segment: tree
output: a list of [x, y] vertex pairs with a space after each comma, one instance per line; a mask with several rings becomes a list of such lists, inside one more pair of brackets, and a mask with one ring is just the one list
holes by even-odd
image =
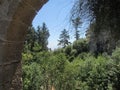
[[50, 37], [49, 31], [45, 23], [44, 24], [43, 22], [42, 27], [38, 26], [37, 31], [37, 40], [39, 45], [41, 46], [42, 50], [48, 50], [47, 45], [48, 45], [48, 41], [49, 35]]
[[[71, 20], [72, 22], [72, 18], [83, 17], [81, 18], [86, 19], [90, 21], [90, 25], [91, 23], [95, 23], [93, 31], [93, 33], [95, 37], [93, 38], [94, 43], [96, 43], [103, 42], [101, 43], [105, 44], [105, 50], [106, 49], [109, 48], [109, 53], [113, 52], [112, 51], [116, 46], [116, 44], [120, 38], [120, 22], [119, 24], [120, 20], [120, 0], [114, 0], [116, 1], [112, 0], [76, 0], [76, 1], [71, 11]], [[102, 41], [104, 40], [105, 42]], [[104, 47], [103, 45], [102, 47]], [[107, 46], [108, 46], [107, 48], [106, 47]], [[110, 46], [110, 49], [109, 47]]]
[[58, 45], [61, 45], [64, 49], [68, 44], [69, 46], [70, 41], [69, 43], [69, 38], [70, 38], [67, 30], [65, 29], [62, 31], [61, 32], [59, 39], [61, 39], [57, 41], [59, 41]]
[[80, 37], [79, 30], [78, 29], [81, 24], [83, 23], [81, 22], [79, 17], [78, 17], [74, 19], [72, 19], [72, 24], [75, 29], [75, 37], [77, 41]]
[[[44, 51], [42, 50], [48, 50], [47, 44], [48, 46], [48, 41], [49, 35], [50, 37], [49, 31], [45, 23], [44, 22], [42, 26], [38, 26], [37, 29], [37, 31], [34, 27], [30, 26], [29, 29], [28, 27], [27, 34], [25, 42], [25, 48], [23, 48], [31, 51], [42, 51], [40, 50]], [[24, 51], [26, 51], [25, 49]]]
[[84, 52], [88, 52], [89, 51], [88, 47], [88, 43], [86, 39], [80, 39], [73, 42], [73, 50], [74, 48], [77, 52], [77, 55]]
[[33, 48], [35, 44], [37, 38], [35, 28], [31, 26], [27, 29], [27, 35], [25, 41], [25, 45], [27, 45], [27, 49], [30, 49], [28, 50], [33, 51]]

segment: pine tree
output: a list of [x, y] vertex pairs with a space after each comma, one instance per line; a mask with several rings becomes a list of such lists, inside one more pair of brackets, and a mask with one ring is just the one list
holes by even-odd
[[67, 30], [65, 29], [62, 31], [61, 32], [58, 42], [59, 41], [58, 45], [60, 45], [64, 48], [71, 43], [69, 41], [70, 38]]
[[75, 29], [75, 38], [77, 41], [80, 37], [79, 30], [78, 29], [82, 23], [83, 22], [81, 22], [79, 17], [78, 17], [74, 19], [72, 19], [72, 24]]
[[28, 49], [31, 51], [33, 51], [33, 48], [35, 44], [37, 36], [36, 37], [36, 32], [34, 27], [30, 26], [27, 31], [27, 36], [26, 37], [25, 44], [28, 45]]
[[43, 23], [42, 27], [38, 26], [37, 31], [37, 36], [38, 44], [41, 46], [42, 50], [48, 50], [47, 45], [48, 45], [48, 41], [49, 35], [50, 37], [49, 31], [45, 23]]

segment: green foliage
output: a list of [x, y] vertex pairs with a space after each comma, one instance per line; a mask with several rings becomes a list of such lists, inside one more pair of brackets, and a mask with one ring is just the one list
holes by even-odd
[[116, 88], [116, 90], [119, 90], [120, 86], [120, 48], [116, 48], [116, 49], [112, 54], [113, 64], [113, 68], [112, 66], [110, 74], [111, 79], [111, 83], [112, 81], [113, 83], [114, 88]]
[[83, 52], [88, 52], [88, 43], [86, 39], [80, 39], [78, 40], [73, 42], [73, 49], [77, 50], [77, 54], [79, 54]]
[[[35, 30], [35, 28], [34, 28], [31, 26], [30, 26], [27, 31], [27, 37], [26, 35], [25, 45], [27, 45], [27, 47], [23, 49], [29, 49], [31, 51], [33, 51], [33, 49], [35, 42], [37, 38]], [[27, 50], [23, 50], [25, 51]]]
[[25, 42], [25, 46], [24, 51], [30, 50], [31, 51], [39, 51], [37, 52], [46, 50], [47, 52], [48, 49], [47, 44], [48, 46], [48, 41], [49, 35], [50, 37], [49, 31], [45, 23], [42, 24], [44, 25], [40, 26], [42, 27], [38, 26], [37, 30], [31, 26], [31, 27], [28, 28], [27, 33], [26, 39]]
[[48, 45], [48, 41], [49, 35], [50, 37], [49, 31], [45, 23], [43, 23], [42, 27], [39, 27], [38, 25], [37, 32], [37, 41], [40, 46], [41, 44], [41, 49], [44, 50], [48, 50], [47, 45]]
[[78, 27], [79, 29], [82, 23], [80, 17], [76, 17], [75, 19], [72, 19], [72, 24], [75, 29], [75, 38], [77, 41], [80, 37], [80, 36], [79, 32]]
[[70, 38], [67, 30], [65, 29], [62, 31], [61, 32], [59, 39], [61, 39], [57, 41], [59, 41], [58, 45], [60, 45], [64, 48], [68, 45], [70, 44], [69, 39]]
[[98, 89], [103, 90], [107, 90], [109, 82], [108, 84], [108, 76], [107, 78], [108, 73], [109, 67], [108, 67], [110, 63], [109, 60], [106, 60], [108, 59], [102, 56], [98, 56], [100, 57], [96, 58], [92, 56], [88, 55], [89, 56], [86, 56], [85, 60], [81, 60], [80, 62], [78, 57], [74, 62], [74, 63], [78, 63], [79, 61], [79, 65], [78, 67], [79, 73], [77, 79], [79, 82], [80, 80], [79, 84], [78, 88], [79, 87], [81, 88], [80, 90], [82, 90], [82, 88], [85, 88], [87, 89], [85, 90], [98, 90], [96, 89], [100, 90]]
[[62, 48], [58, 48], [54, 50], [53, 53], [55, 55], [62, 53], [64, 53], [64, 49]]
[[68, 45], [65, 49], [65, 51], [64, 51], [66, 55], [69, 55], [70, 57], [72, 49], [71, 45]]
[[116, 64], [120, 64], [120, 48], [116, 48], [116, 50], [112, 53], [112, 57], [114, 61], [115, 59]]
[[99, 55], [97, 58], [92, 55], [93, 54], [86, 53], [82, 53], [78, 55], [79, 56], [72, 58], [75, 59], [71, 62], [69, 62], [69, 59], [67, 59], [66, 53], [62, 52], [58, 52], [56, 53], [43, 51], [41, 52], [32, 52], [24, 53], [23, 56], [23, 86], [24, 90], [49, 90], [47, 89], [53, 86], [57, 89], [55, 90], [91, 90], [113, 90], [113, 88], [116, 88], [116, 90], [119, 90], [120, 80], [120, 60], [119, 56], [120, 52], [120, 48], [115, 48], [117, 49], [113, 52], [112, 57], [107, 55], [108, 54]]
[[[54, 52], [58, 51], [64, 53], [65, 53], [66, 56], [69, 61], [72, 62], [74, 59], [76, 57], [82, 53], [87, 53], [89, 51], [88, 47], [88, 43], [86, 39], [80, 39], [78, 40], [73, 42], [73, 44], [69, 45], [64, 48], [58, 49], [54, 51]], [[84, 55], [83, 56], [84, 58]]]
[[81, 39], [76, 41], [71, 45], [69, 45], [64, 48], [57, 49], [54, 51], [48, 51], [42, 47], [37, 38], [34, 43], [32, 47], [33, 39], [32, 34], [30, 34], [30, 38], [26, 41], [24, 50], [22, 54], [23, 72], [23, 90], [49, 90], [53, 87], [57, 90], [115, 90], [113, 89], [118, 90], [120, 89], [120, 48], [116, 48], [115, 52], [114, 50], [111, 56], [109, 56], [105, 53], [96, 57], [88, 52], [88, 43], [86, 39]]
[[[40, 90], [40, 85], [43, 79], [42, 79], [40, 70], [40, 66], [36, 63], [31, 63], [33, 64], [23, 66], [23, 89], [26, 90]], [[27, 77], [27, 78], [26, 79], [26, 77]]]
[[112, 50], [114, 50], [117, 44], [115, 43], [119, 42], [120, 38], [120, 7], [120, 0], [89, 0], [75, 0], [75, 2], [71, 11], [71, 15], [70, 20], [72, 22], [74, 18], [78, 18], [78, 17], [82, 18], [83, 22], [85, 19], [85, 21], [90, 22], [88, 26], [89, 31], [88, 30], [89, 34], [88, 36], [90, 41], [91, 47], [91, 51], [96, 52], [94, 53], [99, 53], [99, 52], [103, 53], [104, 52], [108, 52], [108, 54], [111, 54], [112, 52]]

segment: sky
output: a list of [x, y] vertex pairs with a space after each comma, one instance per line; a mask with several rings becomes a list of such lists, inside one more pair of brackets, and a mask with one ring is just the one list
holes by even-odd
[[43, 22], [45, 22], [47, 26], [47, 27], [49, 30], [50, 36], [48, 40], [49, 43], [48, 46], [50, 48], [53, 50], [59, 47], [57, 46], [58, 42], [59, 36], [60, 35], [62, 30], [64, 29], [69, 30], [70, 37], [71, 43], [74, 40], [73, 31], [71, 30], [69, 21], [70, 11], [74, 3], [74, 0], [49, 0], [42, 8], [37, 14], [34, 19], [32, 23], [32, 25], [36, 28], [38, 27], [36, 26], [41, 26]]

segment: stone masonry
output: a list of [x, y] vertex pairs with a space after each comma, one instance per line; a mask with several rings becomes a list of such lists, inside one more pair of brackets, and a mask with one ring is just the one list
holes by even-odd
[[48, 1], [46, 0], [0, 0], [0, 90], [22, 90], [22, 81], [21, 74], [22, 76], [21, 63], [21, 54], [25, 37], [27, 29], [40, 8]]

